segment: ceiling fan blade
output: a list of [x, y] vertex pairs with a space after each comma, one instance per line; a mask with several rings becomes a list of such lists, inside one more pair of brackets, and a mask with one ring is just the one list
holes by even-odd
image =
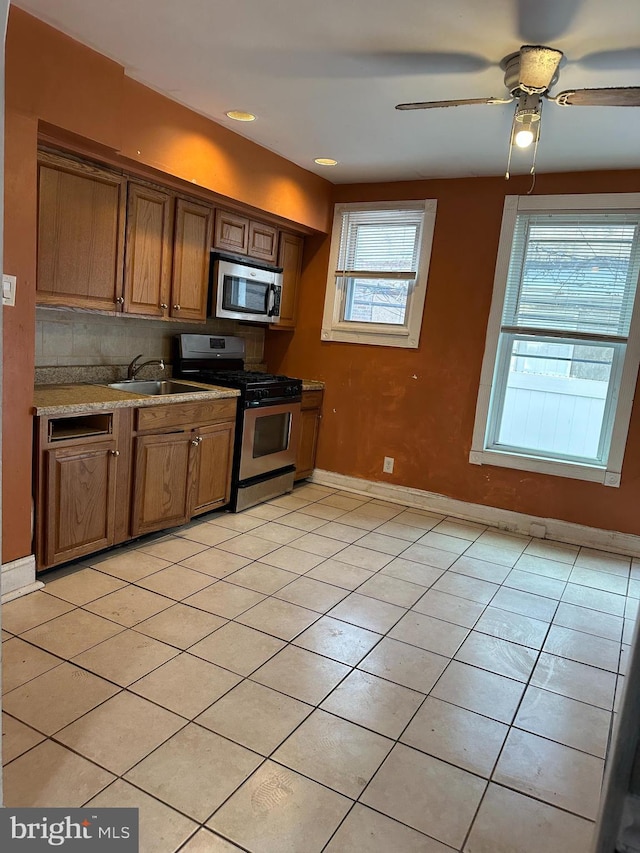
[[579, 65], [589, 69], [598, 70], [630, 70], [635, 71], [640, 65], [640, 47], [632, 47], [624, 49], [600, 51], [591, 53], [584, 56], [577, 61]]
[[518, 0], [517, 21], [518, 33], [523, 40], [532, 43], [546, 44], [555, 40], [566, 33], [582, 3], [582, 0], [537, 0]]
[[532, 93], [541, 93], [547, 91], [557, 76], [558, 68], [563, 57], [563, 53], [558, 50], [542, 46], [532, 45], [524, 45], [520, 48], [519, 57], [519, 80], [521, 88]]
[[405, 103], [396, 105], [396, 110], [418, 110], [440, 108], [453, 107], [469, 105], [490, 105], [511, 103], [514, 98], [505, 98], [503, 99], [490, 97], [490, 98], [463, 99], [423, 102]]
[[630, 107], [640, 107], [640, 87], [609, 87], [607, 88], [594, 88], [564, 91], [549, 99], [561, 106], [607, 106]]
[[372, 52], [356, 57], [368, 62], [371, 68], [378, 66], [381, 72], [386, 76], [393, 74], [397, 75], [452, 74], [470, 73], [485, 70], [495, 64], [490, 60], [478, 54], [459, 52], [427, 51], [429, 52]]

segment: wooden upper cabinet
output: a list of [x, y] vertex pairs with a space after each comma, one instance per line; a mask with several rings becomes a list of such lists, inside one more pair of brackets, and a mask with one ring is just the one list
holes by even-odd
[[213, 228], [214, 211], [211, 207], [189, 200], [177, 198], [175, 215], [175, 231], [170, 310], [170, 316], [177, 319], [206, 320], [209, 277], [209, 262]]
[[106, 310], [118, 309], [122, 303], [123, 263], [126, 193], [126, 177], [90, 165], [39, 152], [39, 186], [37, 280], [37, 303], [85, 307]]
[[277, 258], [278, 250], [278, 232], [276, 228], [272, 226], [252, 221], [249, 222], [249, 240], [248, 255], [269, 263], [275, 263]]
[[286, 232], [281, 232], [278, 257], [278, 266], [282, 267], [282, 288], [280, 322], [274, 325], [270, 328], [295, 328], [296, 319], [299, 281], [301, 272], [304, 240], [301, 236]]
[[213, 248], [237, 254], [243, 254], [270, 263], [275, 263], [277, 258], [278, 244], [278, 230], [273, 226], [255, 221], [237, 214], [222, 210], [217, 210]]
[[232, 252], [236, 254], [247, 254], [249, 245], [249, 219], [230, 212], [217, 209], [216, 214], [215, 230], [213, 248]]
[[129, 181], [128, 191], [125, 265], [124, 306], [126, 312], [162, 317], [166, 315], [170, 298], [171, 280], [171, 261], [173, 210], [173, 197], [170, 193]]

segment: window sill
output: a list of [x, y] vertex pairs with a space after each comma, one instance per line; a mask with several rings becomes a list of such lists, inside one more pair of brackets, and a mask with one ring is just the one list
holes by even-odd
[[384, 334], [373, 332], [362, 331], [342, 330], [331, 328], [323, 328], [321, 334], [321, 341], [343, 342], [378, 346], [417, 349], [419, 342], [418, 338], [407, 334], [406, 329], [402, 333], [394, 334]]
[[599, 483], [607, 486], [620, 487], [620, 473], [608, 470], [602, 466], [565, 462], [537, 457], [489, 450], [472, 450], [469, 456], [469, 463], [479, 465], [490, 465], [550, 475]]

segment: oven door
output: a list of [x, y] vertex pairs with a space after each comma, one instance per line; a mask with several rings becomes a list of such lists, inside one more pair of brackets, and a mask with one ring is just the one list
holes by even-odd
[[242, 481], [290, 466], [295, 465], [299, 439], [301, 404], [297, 402], [288, 402], [244, 409], [239, 471], [239, 480]]

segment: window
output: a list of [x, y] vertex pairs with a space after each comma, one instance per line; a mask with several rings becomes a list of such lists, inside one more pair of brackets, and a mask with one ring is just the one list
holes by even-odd
[[321, 340], [351, 342], [400, 347], [418, 348], [436, 208], [436, 202], [431, 200], [412, 202], [336, 204]]
[[493, 464], [619, 485], [634, 390], [638, 372], [640, 328], [634, 308], [640, 270], [640, 194], [623, 194], [611, 196], [510, 197], [506, 200], [470, 461], [479, 464]]

